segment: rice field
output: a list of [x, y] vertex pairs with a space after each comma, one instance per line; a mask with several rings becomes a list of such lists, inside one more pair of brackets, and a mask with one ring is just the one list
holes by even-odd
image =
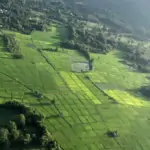
[[125, 105], [140, 106], [141, 106], [141, 107], [145, 105], [148, 106], [149, 106], [149, 103], [145, 101], [142, 100], [144, 99], [138, 98], [132, 95], [125, 91], [113, 90], [105, 90], [105, 92], [106, 94], [114, 99], [120, 103]]
[[[120, 63], [121, 59], [117, 58], [117, 50], [107, 55], [95, 54], [90, 54], [94, 59], [94, 70], [86, 73], [83, 72], [77, 73], [72, 72], [71, 64], [75, 62], [84, 62], [85, 58], [76, 51], [59, 48], [58, 52], [43, 51], [40, 53], [36, 48], [47, 47], [55, 47], [54, 44], [59, 44], [61, 37], [60, 30], [55, 25], [50, 32], [33, 32], [32, 35], [24, 35], [14, 32], [4, 31], [8, 33], [15, 34], [24, 57], [22, 60], [15, 60], [9, 57], [10, 53], [4, 52], [4, 46], [1, 40], [0, 45], [0, 103], [12, 99], [16, 99], [24, 103], [28, 103], [32, 107], [43, 113], [47, 117], [44, 121], [49, 130], [64, 150], [143, 150], [149, 150], [150, 148], [149, 140], [150, 136], [148, 131], [150, 131], [150, 106], [149, 101], [145, 101], [144, 97], [138, 97], [128, 92], [141, 86], [149, 84], [149, 80], [145, 77], [150, 74], [145, 74], [133, 72], [126, 66]], [[30, 89], [36, 90], [49, 98], [39, 100], [29, 94]], [[109, 130], [113, 131], [118, 130], [118, 137], [114, 139], [107, 136], [106, 133]], [[55, 98], [57, 109], [49, 102]], [[62, 117], [54, 117], [60, 112], [62, 113]], [[5, 118], [0, 117], [0, 123]], [[113, 99], [118, 102], [119, 103], [114, 103]], [[96, 85], [101, 84], [100, 88]], [[105, 89], [101, 86], [105, 85]]]

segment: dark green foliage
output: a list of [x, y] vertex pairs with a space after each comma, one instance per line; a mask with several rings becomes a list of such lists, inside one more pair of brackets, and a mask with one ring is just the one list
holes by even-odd
[[[39, 99], [45, 98], [44, 97], [40, 92], [36, 91], [32, 91], [30, 94], [33, 96], [38, 98]], [[40, 51], [40, 49], [37, 50]]]
[[10, 145], [9, 136], [9, 132], [7, 128], [0, 128], [0, 148], [3, 149], [8, 149]]
[[26, 124], [26, 118], [24, 114], [20, 114], [16, 116], [15, 116], [14, 120], [16, 123], [19, 129], [20, 128], [24, 128]]
[[42, 147], [46, 147], [47, 146], [49, 142], [49, 138], [47, 134], [43, 134], [45, 135], [42, 135], [40, 139], [40, 143]]
[[139, 91], [142, 95], [147, 97], [150, 98], [150, 86], [144, 86], [140, 88]]
[[116, 40], [108, 39], [107, 40], [107, 44], [113, 47], [114, 48], [116, 48], [116, 44], [118, 44], [114, 41]]
[[39, 133], [40, 135], [39, 136], [41, 137], [39, 143], [40, 141], [40, 143], [42, 147], [47, 147], [45, 148], [51, 149], [57, 147], [56, 145], [57, 145], [55, 141], [53, 139], [51, 135], [47, 130], [45, 126], [41, 123], [39, 123]]
[[79, 50], [77, 51], [79, 52], [83, 55], [84, 55], [87, 60], [91, 59], [90, 58], [89, 52], [88, 51], [84, 46], [83, 44], [77, 43], [73, 41], [67, 41], [65, 42], [61, 42], [61, 46], [64, 48], [71, 49]]
[[[76, 4], [75, 0], [66, 1], [68, 0], [62, 1], [57, 1], [55, 2], [51, 0], [34, 1], [26, 0], [21, 2], [16, 0], [5, 2], [7, 1], [1, 0], [0, 3], [1, 9], [6, 11], [1, 12], [1, 16], [0, 21], [3, 28], [16, 31], [16, 30], [26, 34], [30, 33], [34, 30], [38, 30], [42, 31], [46, 30], [46, 26], [53, 22], [57, 22], [61, 24], [65, 24], [68, 28], [69, 34], [68, 39], [73, 40], [76, 36], [76, 32], [74, 27], [80, 21], [87, 21], [94, 22], [98, 23], [99, 21], [106, 25], [110, 27], [110, 32], [121, 32], [132, 33], [136, 32], [143, 36], [148, 35], [149, 28], [150, 22], [148, 10], [149, 3], [145, 0], [141, 2], [135, 0], [135, 5], [130, 4], [130, 1], [126, 2], [127, 1], [118, 0], [113, 2], [104, 0], [99, 1], [95, 0], [91, 2], [90, 0], [82, 1], [82, 4]], [[104, 25], [103, 30], [106, 31], [106, 27]]]
[[[14, 117], [13, 121], [11, 121], [7, 124], [5, 128], [0, 128], [0, 146], [5, 150], [7, 150], [9, 147], [10, 146], [14, 148], [15, 148], [15, 146], [19, 144], [22, 149], [25, 146], [32, 145], [30, 144], [51, 150], [53, 149], [51, 148], [57, 149], [58, 147], [57, 143], [54, 140], [51, 135], [48, 131], [46, 127], [42, 122], [43, 122], [44, 116], [31, 108], [28, 107], [19, 102], [15, 101], [9, 101], [5, 103], [0, 105], [0, 107], [7, 109], [13, 109], [17, 111], [18, 111], [19, 114]], [[34, 130], [34, 132], [32, 131], [31, 130], [32, 127]], [[30, 129], [30, 130], [28, 129], [29, 127]]]
[[[150, 12], [148, 11], [149, 9], [148, 7], [150, 3], [146, 0], [140, 1], [142, 0], [118, 0], [114, 1], [108, 0], [96, 0], [90, 1], [92, 0], [85, 0], [87, 1], [82, 1], [82, 5], [77, 5], [76, 6], [77, 14], [80, 14], [80, 16], [84, 16], [84, 19], [93, 22], [95, 22], [94, 19], [95, 18], [104, 24], [108, 26], [111, 30], [108, 30], [112, 32], [117, 32], [130, 33], [134, 34], [135, 33], [141, 36], [145, 36], [145, 32], [146, 34], [149, 30], [150, 21], [149, 16]], [[74, 9], [73, 0], [70, 0], [70, 4], [72, 1], [72, 5], [71, 9]], [[92, 19], [90, 19], [91, 17], [89, 19], [89, 16], [92, 16]], [[82, 6], [82, 9], [78, 9], [81, 7]]]
[[90, 80], [90, 77], [86, 75], [87, 76], [84, 76], [85, 79]]
[[24, 144], [26, 145], [30, 143], [32, 139], [31, 138], [30, 134], [28, 133], [26, 133], [24, 137]]
[[150, 73], [150, 70], [149, 63], [145, 65], [143, 64], [139, 64], [136, 66], [138, 71], [144, 73]]
[[9, 35], [3, 34], [3, 39], [6, 46], [5, 50], [8, 52], [10, 52], [12, 54], [12, 58], [15, 59], [23, 59], [23, 54], [21, 54], [21, 51], [19, 46], [16, 40], [14, 35]]
[[12, 142], [14, 141], [18, 141], [20, 136], [20, 131], [16, 129], [12, 129], [14, 130], [11, 130], [10, 134], [10, 138]]
[[150, 72], [149, 61], [143, 57], [144, 53], [145, 53], [145, 49], [142, 46], [138, 45], [134, 46], [136, 45], [132, 45], [128, 43], [118, 42], [117, 47], [119, 49], [123, 52], [122, 58], [126, 61], [123, 62], [127, 65], [129, 64], [125, 62], [131, 62], [129, 63], [130, 65], [131, 66], [139, 72], [148, 73]]
[[36, 124], [39, 129], [38, 131], [38, 135], [41, 137], [43, 135], [48, 133], [46, 126], [41, 122], [39, 122]]
[[74, 40], [75, 36], [75, 29], [72, 27], [74, 26], [70, 24], [67, 26], [69, 35], [68, 36], [68, 40]]
[[93, 65], [94, 59], [92, 57], [89, 61], [89, 69], [92, 70], [93, 69]]
[[30, 4], [30, 6], [32, 2], [27, 1], [25, 1], [20, 3], [19, 1], [15, 0], [12, 1], [7, 2], [9, 3], [0, 2], [0, 4], [3, 8], [5, 11], [1, 15], [0, 21], [2, 21], [2, 24], [3, 28], [12, 30], [16, 31], [16, 30], [21, 32], [24, 33], [32, 33], [30, 32], [34, 29], [38, 29], [42, 30], [44, 25], [38, 22], [30, 23], [30, 19], [29, 16], [31, 16], [31, 11], [27, 5], [26, 6], [27, 2], [28, 2], [28, 6]]
[[116, 138], [118, 135], [118, 131], [117, 130], [115, 131], [108, 131], [107, 134], [109, 137]]
[[98, 31], [95, 33], [90, 32], [92, 31], [85, 30], [84, 28], [82, 29], [77, 29], [76, 32], [77, 36], [76, 40], [80, 41], [80, 43], [84, 43], [85, 45], [89, 46], [91, 52], [98, 53], [104, 53], [108, 51], [110, 47], [111, 46], [113, 47], [114, 46], [113, 43], [112, 44], [109, 40], [109, 44], [110, 46], [108, 46], [106, 37], [104, 36], [102, 32]]
[[9, 52], [15, 52], [19, 51], [19, 48], [16, 42], [14, 35], [9, 35], [3, 34], [3, 39], [5, 44], [7, 48], [5, 49]]
[[104, 35], [102, 31], [99, 30], [101, 29], [96, 29], [93, 31], [89, 31], [89, 30], [84, 28], [84, 26], [79, 27], [75, 27], [72, 23], [72, 26], [69, 25], [68, 30], [69, 36], [68, 41], [63, 42], [62, 41], [61, 46], [65, 48], [76, 49], [81, 51], [85, 51], [85, 47], [89, 49], [91, 51], [89, 52], [98, 53], [106, 53], [111, 49], [115, 47], [115, 42], [109, 39], [107, 43], [107, 39]]
[[24, 142], [25, 138], [23, 131], [22, 133], [21, 131], [18, 141], [18, 143], [22, 145], [23, 147], [25, 144]]
[[8, 109], [13, 109], [18, 111], [20, 113], [25, 114], [31, 109], [29, 107], [24, 105], [21, 103], [17, 101], [6, 101], [6, 102], [0, 105], [0, 107]]
[[55, 48], [42, 48], [42, 50], [47, 51], [49, 51], [58, 52], [59, 48], [57, 47]]
[[54, 141], [49, 141], [47, 145], [46, 146], [48, 150], [50, 150], [56, 147], [58, 147], [56, 142]]
[[44, 117], [42, 114], [38, 113], [35, 111], [30, 111], [26, 114], [27, 116], [27, 121], [26, 119], [27, 123], [27, 124], [32, 125], [38, 125], [39, 122], [42, 121], [42, 120]]
[[15, 122], [13, 121], [9, 121], [8, 126], [7, 124], [8, 129], [10, 132], [17, 129], [17, 126]]
[[13, 53], [12, 56], [13, 59], [23, 59], [25, 57], [20, 53]]

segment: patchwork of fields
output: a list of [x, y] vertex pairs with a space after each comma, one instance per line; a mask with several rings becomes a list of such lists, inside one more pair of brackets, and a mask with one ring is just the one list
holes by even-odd
[[[94, 59], [94, 70], [86, 73], [72, 73], [72, 63], [77, 62], [84, 62], [87, 60], [76, 51], [59, 48], [59, 52], [45, 51], [39, 52], [36, 48], [50, 47], [54, 48], [60, 42], [61, 38], [64, 34], [60, 27], [54, 26], [50, 32], [33, 32], [32, 35], [23, 35], [18, 33], [6, 31], [4, 31], [15, 35], [25, 59], [17, 60], [12, 59], [9, 53], [4, 52], [5, 46], [0, 38], [0, 103], [12, 99], [16, 99], [33, 107], [45, 115], [45, 123], [52, 134], [64, 150], [135, 150], [149, 150], [150, 146], [149, 142], [150, 138], [150, 102], [142, 97], [138, 97], [132, 94], [130, 90], [138, 88], [149, 83], [149, 81], [146, 77], [150, 74], [145, 74], [133, 72], [126, 66], [122, 65], [115, 51], [107, 55], [95, 54], [90, 54]], [[30, 95], [31, 90], [36, 90], [48, 98], [40, 100]], [[107, 130], [117, 130], [119, 134], [117, 138], [111, 138], [106, 135]], [[49, 102], [54, 99], [55, 99], [57, 108]], [[4, 113], [11, 117], [10, 112], [6, 113], [4, 110], [0, 110]], [[4, 121], [5, 118], [1, 117], [0, 123]], [[61, 112], [61, 117], [55, 117]]]

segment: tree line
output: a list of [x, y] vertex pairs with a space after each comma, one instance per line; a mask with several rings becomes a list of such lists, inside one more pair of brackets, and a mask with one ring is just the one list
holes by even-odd
[[57, 143], [49, 132], [46, 127], [43, 123], [44, 116], [40, 113], [39, 113], [30, 107], [23, 104], [17, 101], [8, 101], [0, 105], [0, 109], [1, 108], [9, 110], [12, 110], [18, 113], [10, 120], [8, 124], [0, 126], [0, 146], [2, 150], [5, 150], [14, 149], [18, 147], [20, 147], [20, 149], [22, 149], [26, 147], [39, 147], [44, 148], [48, 150], [61, 150]]
[[6, 47], [5, 48], [6, 51], [11, 53], [12, 57], [15, 59], [22, 59], [23, 57], [22, 52], [21, 54], [21, 50], [17, 41], [15, 37], [15, 35], [2, 34], [4, 35], [2, 35], [4, 43]]

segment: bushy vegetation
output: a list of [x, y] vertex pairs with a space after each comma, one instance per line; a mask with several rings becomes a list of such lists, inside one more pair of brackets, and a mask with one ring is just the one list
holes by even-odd
[[[97, 28], [92, 31], [89, 30], [84, 28], [84, 26], [75, 27], [74, 25], [69, 25], [67, 26], [68, 28], [68, 32], [69, 34], [68, 38], [69, 42], [68, 42], [67, 46], [71, 48], [72, 47], [76, 49], [79, 49], [80, 45], [84, 45], [89, 48], [90, 52], [97, 53], [107, 53], [110, 49], [114, 47], [114, 42], [109, 39], [107, 41], [107, 39], [103, 33], [99, 28], [97, 30]], [[70, 45], [72, 43], [77, 43], [72, 46]], [[70, 43], [70, 41], [74, 41], [72, 42]]]
[[73, 41], [68, 41], [64, 42], [61, 42], [61, 46], [64, 48], [78, 50], [78, 52], [79, 52], [83, 55], [84, 55], [87, 60], [91, 59], [90, 58], [90, 55], [87, 48], [84, 46], [84, 44], [77, 43]]
[[141, 45], [139, 44], [133, 45], [135, 44], [131, 44], [124, 42], [119, 41], [118, 40], [117, 45], [116, 47], [123, 52], [123, 55], [122, 55], [125, 61], [125, 64], [129, 64], [127, 62], [129, 61], [132, 67], [136, 69], [137, 71], [145, 73], [149, 73], [150, 72], [149, 61], [149, 60], [144, 58], [143, 56], [145, 52], [145, 48]]
[[139, 92], [144, 96], [148, 98], [150, 98], [150, 86], [143, 86], [137, 91]]
[[[42, 21], [33, 13], [31, 8], [35, 9], [37, 8], [33, 6], [35, 5], [37, 6], [41, 4], [40, 2], [28, 1], [29, 0], [25, 1], [22, 0], [18, 1], [17, 0], [11, 1], [13, 0], [9, 1], [5, 0], [7, 1], [1, 1], [0, 3], [1, 13], [0, 11], [1, 17], [0, 19], [1, 25], [4, 29], [8, 29], [11, 30], [16, 31], [16, 30], [26, 34], [30, 34], [33, 30], [41, 30], [41, 31], [45, 30], [45, 25], [44, 21]], [[40, 16], [38, 17], [44, 20], [44, 16]], [[39, 8], [40, 10], [40, 5]]]
[[15, 36], [13, 35], [8, 35], [4, 34], [3, 37], [4, 42], [6, 46], [6, 51], [11, 52], [11, 53], [20, 51], [19, 47], [15, 39]]
[[55, 48], [42, 48], [42, 50], [47, 51], [58, 52], [59, 50], [59, 48], [57, 47]]
[[3, 34], [3, 37], [4, 43], [6, 46], [5, 50], [8, 52], [10, 52], [12, 54], [12, 58], [17, 59], [23, 59], [23, 54], [22, 56], [21, 50], [16, 40], [14, 35]]
[[30, 107], [23, 104], [17, 101], [8, 101], [3, 104], [0, 105], [0, 107], [6, 109], [10, 109], [16, 111], [18, 115], [15, 115], [13, 119], [9, 121], [9, 123], [5, 125], [0, 127], [0, 147], [5, 150], [9, 150], [7, 149], [12, 148], [14, 149], [19, 146], [21, 149], [28, 146], [38, 146], [42, 148], [49, 149], [49, 150], [56, 149], [56, 150], [60, 149], [60, 148], [51, 135], [48, 131], [46, 127], [43, 123], [44, 116], [40, 113], [39, 113]]

